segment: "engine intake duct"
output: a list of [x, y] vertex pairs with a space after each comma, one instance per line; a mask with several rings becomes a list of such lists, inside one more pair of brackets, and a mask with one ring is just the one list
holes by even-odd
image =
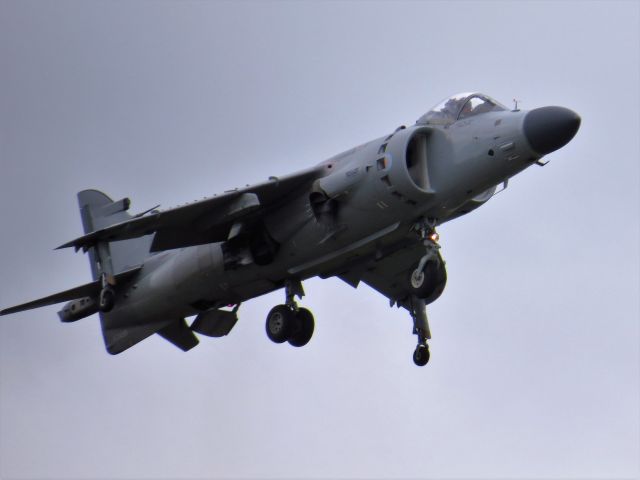
[[405, 158], [407, 170], [411, 179], [416, 186], [425, 191], [430, 191], [431, 189], [428, 172], [427, 151], [427, 135], [421, 132], [414, 135], [410, 140], [407, 146], [406, 154]]

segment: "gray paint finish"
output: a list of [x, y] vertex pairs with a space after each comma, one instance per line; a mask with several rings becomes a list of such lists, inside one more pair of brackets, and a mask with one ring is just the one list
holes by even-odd
[[241, 306], [242, 319], [227, 338], [208, 340], [186, 356], [158, 337], [116, 358], [103, 353], [97, 322], [60, 325], [52, 308], [1, 319], [0, 326], [0, 476], [4, 478], [276, 477], [280, 476], [401, 477], [626, 477], [638, 475], [638, 6], [634, 3], [454, 3], [392, 3], [305, 4], [4, 2], [0, 4], [0, 144], [3, 172], [0, 185], [2, 304], [85, 282], [89, 273], [84, 257], [50, 250], [80, 231], [74, 193], [91, 185], [120, 197], [131, 195], [139, 212], [162, 202], [166, 207], [309, 165], [418, 116], [437, 98], [472, 87], [502, 99], [517, 97], [527, 109], [545, 105], [568, 105], [585, 119], [579, 135], [543, 169], [530, 169], [481, 209], [440, 229], [449, 276], [447, 291], [431, 310], [433, 333], [438, 345], [428, 369], [416, 369], [405, 354], [413, 343], [405, 316], [373, 291], [360, 291], [333, 280], [305, 282], [306, 301], [319, 319], [314, 339], [305, 350], [283, 349], [264, 339], [263, 315], [281, 296], [266, 296]]
[[[305, 296], [301, 282], [319, 275], [323, 278], [338, 276], [356, 288], [361, 280], [409, 312], [418, 341], [412, 360], [421, 367], [428, 363], [430, 331], [425, 306], [440, 298], [448, 279], [435, 227], [466, 214], [490, 200], [499, 184], [506, 186], [509, 179], [529, 167], [543, 164], [542, 156], [566, 145], [576, 135], [582, 119], [575, 112], [563, 107], [541, 107], [530, 111], [510, 110], [485, 95], [476, 93], [454, 96], [422, 117], [426, 120], [409, 128], [403, 125], [382, 139], [374, 140], [300, 173], [271, 178], [268, 182], [238, 189], [171, 209], [146, 211], [131, 216], [129, 198], [115, 201], [97, 190], [84, 190], [77, 195], [85, 235], [59, 247], [88, 253], [94, 280], [99, 279], [97, 292], [76, 294], [59, 314], [64, 321], [77, 320], [93, 314], [97, 304], [107, 351], [117, 355], [157, 332], [185, 351], [199, 344], [183, 319], [198, 314], [199, 330], [219, 330], [222, 319], [208, 314], [225, 306], [234, 306], [234, 312], [245, 302], [284, 287], [285, 300], [267, 315], [266, 330], [270, 340], [298, 347], [308, 344], [313, 331], [313, 315], [307, 310], [300, 310], [294, 298]], [[0, 311], [0, 316], [54, 303], [50, 297]], [[494, 148], [508, 140], [508, 156], [496, 154]], [[90, 306], [70, 317], [63, 312], [76, 310], [79, 302]], [[137, 271], [126, 279], [117, 278], [134, 267]], [[62, 292], [58, 301], [69, 300], [69, 292]]]

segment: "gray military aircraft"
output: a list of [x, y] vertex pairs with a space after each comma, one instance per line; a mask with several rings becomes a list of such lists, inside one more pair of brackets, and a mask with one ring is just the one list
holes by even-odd
[[[295, 299], [304, 296], [302, 281], [311, 277], [338, 277], [355, 288], [362, 281], [388, 298], [391, 304], [408, 310], [418, 342], [413, 357], [415, 364], [425, 366], [430, 356], [427, 341], [431, 336], [425, 307], [442, 295], [448, 277], [439, 249], [436, 226], [468, 213], [487, 202], [508, 179], [531, 165], [544, 165], [542, 157], [564, 146], [574, 137], [582, 121], [574, 111], [553, 105], [527, 111], [511, 110], [484, 94], [466, 93], [452, 96], [422, 116], [413, 126], [397, 128], [393, 133], [348, 150], [306, 170], [250, 186], [163, 211], [154, 209], [132, 216], [127, 213], [131, 202], [127, 198], [117, 201], [94, 189], [77, 193], [85, 235], [57, 248], [73, 247], [88, 253], [94, 281], [72, 289], [1, 311], [1, 315], [68, 301], [58, 315], [63, 322], [73, 322], [98, 312], [107, 352], [117, 354], [156, 333], [186, 352], [200, 342], [194, 333], [214, 337], [227, 336], [237, 322], [240, 303], [284, 287], [285, 302], [274, 307], [266, 317], [266, 334], [272, 341], [300, 347], [311, 341], [315, 319], [309, 310], [299, 307]], [[190, 325], [184, 319], [195, 316]]]

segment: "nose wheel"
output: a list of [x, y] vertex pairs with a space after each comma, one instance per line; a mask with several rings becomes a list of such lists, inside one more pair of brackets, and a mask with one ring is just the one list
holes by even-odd
[[425, 344], [418, 344], [413, 354], [413, 359], [414, 363], [418, 366], [425, 366], [428, 362], [430, 358], [430, 353], [428, 344], [424, 343]]
[[426, 306], [424, 300], [413, 295], [408, 306], [413, 320], [413, 333], [418, 336], [418, 343], [413, 354], [413, 361], [418, 366], [425, 366], [428, 362], [430, 358], [430, 354], [429, 347], [427, 342], [431, 337], [430, 329], [426, 312]]

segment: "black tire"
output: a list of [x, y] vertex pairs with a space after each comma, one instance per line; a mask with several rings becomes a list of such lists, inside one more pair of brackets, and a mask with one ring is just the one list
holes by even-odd
[[315, 324], [313, 314], [308, 309], [300, 308], [295, 315], [295, 327], [288, 340], [289, 344], [295, 347], [301, 347], [305, 345], [309, 342], [313, 335]]
[[112, 310], [115, 304], [115, 295], [114, 291], [110, 288], [104, 288], [101, 292], [99, 298], [98, 307], [100, 311], [104, 313], [108, 312]]
[[416, 264], [409, 274], [407, 281], [410, 292], [417, 297], [422, 299], [426, 299], [432, 296], [435, 292], [439, 285], [438, 284], [439, 277], [438, 272], [438, 266], [436, 262], [432, 261], [428, 261], [425, 266], [422, 272], [417, 271], [418, 264]]
[[269, 339], [275, 343], [282, 343], [288, 340], [290, 334], [295, 328], [295, 318], [294, 313], [291, 308], [285, 305], [278, 305], [271, 310], [267, 316], [266, 323], [266, 332]]
[[429, 361], [430, 357], [430, 353], [428, 345], [424, 344], [419, 344], [416, 348], [413, 355], [413, 359], [414, 363], [418, 366], [425, 366]]

